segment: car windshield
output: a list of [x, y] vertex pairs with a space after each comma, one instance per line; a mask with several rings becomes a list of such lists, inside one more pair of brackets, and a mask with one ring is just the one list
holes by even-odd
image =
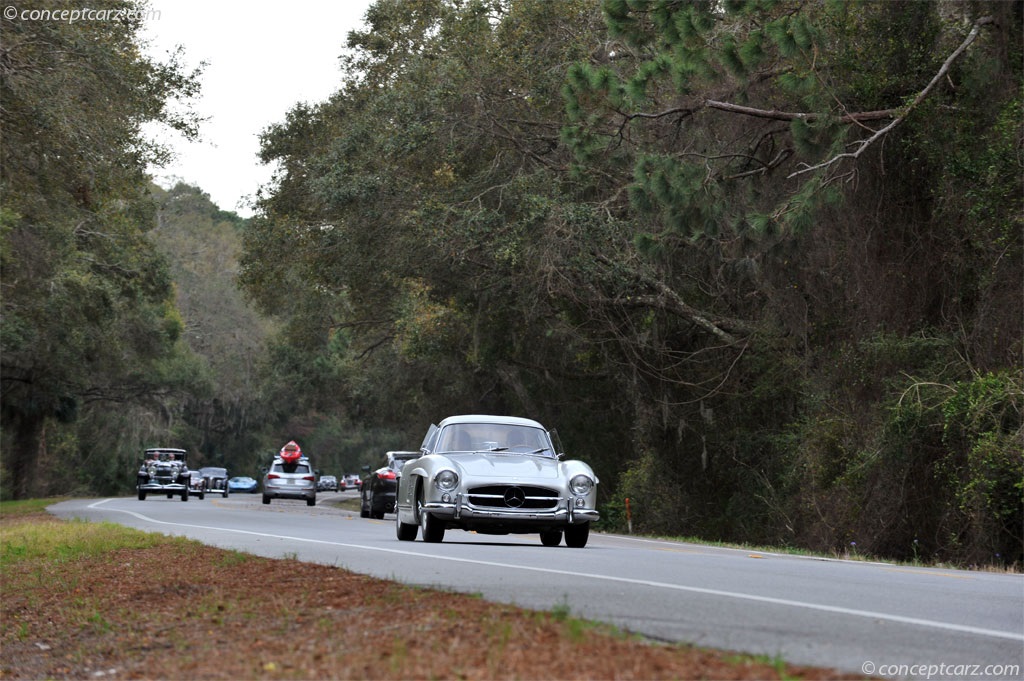
[[446, 426], [440, 434], [436, 451], [448, 452], [455, 451], [503, 451], [553, 455], [547, 435], [543, 429], [520, 425], [484, 423], [465, 423]]
[[306, 463], [277, 463], [275, 462], [272, 467], [272, 471], [276, 473], [299, 474], [310, 474], [310, 466]]

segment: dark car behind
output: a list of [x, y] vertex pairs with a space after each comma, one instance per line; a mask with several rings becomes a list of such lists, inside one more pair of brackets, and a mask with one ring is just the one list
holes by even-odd
[[361, 491], [360, 517], [382, 519], [385, 513], [389, 513], [394, 511], [395, 500], [398, 480], [402, 467], [406, 461], [420, 457], [420, 453], [411, 451], [387, 451], [386, 456], [385, 466], [370, 472], [368, 465], [364, 470], [368, 471], [362, 482]]

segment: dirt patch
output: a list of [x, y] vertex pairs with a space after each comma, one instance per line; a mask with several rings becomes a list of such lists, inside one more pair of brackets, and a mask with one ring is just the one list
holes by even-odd
[[[0, 679], [703, 679], [860, 678], [828, 670], [786, 665], [724, 652], [649, 643], [557, 612], [539, 612], [484, 601], [475, 597], [404, 586], [327, 566], [257, 557], [181, 540], [149, 548], [115, 550], [98, 558], [20, 560], [17, 577], [6, 568], [0, 610]], [[42, 513], [31, 522], [60, 522]]]

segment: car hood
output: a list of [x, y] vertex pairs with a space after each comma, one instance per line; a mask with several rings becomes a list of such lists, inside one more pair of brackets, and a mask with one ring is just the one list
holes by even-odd
[[539, 478], [544, 479], [555, 479], [560, 478], [559, 463], [557, 459], [540, 456], [497, 452], [487, 453], [468, 453], [446, 454], [447, 458], [460, 467], [466, 476], [496, 479], [506, 478], [517, 479]]

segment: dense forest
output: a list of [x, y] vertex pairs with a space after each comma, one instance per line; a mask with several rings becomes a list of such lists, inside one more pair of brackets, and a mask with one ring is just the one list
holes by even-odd
[[1024, 564], [1024, 39], [1024, 3], [749, 0], [377, 0], [360, 29], [340, 38], [344, 76], [329, 100], [297, 105], [261, 137], [261, 160], [278, 168], [247, 221], [216, 207], [198, 187], [155, 188], [144, 173], [166, 153], [143, 136], [141, 124], [157, 120], [193, 136], [199, 122], [187, 112], [202, 75], [142, 57], [135, 21], [67, 25], [3, 20], [0, 74], [3, 496], [128, 493], [141, 446], [185, 445], [195, 460], [250, 475], [287, 439], [297, 438], [324, 472], [348, 472], [377, 461], [386, 449], [416, 447], [428, 424], [456, 412], [532, 416], [558, 431], [570, 455], [590, 462], [598, 474], [603, 528], [621, 529], [628, 496], [635, 531], [964, 564]]

